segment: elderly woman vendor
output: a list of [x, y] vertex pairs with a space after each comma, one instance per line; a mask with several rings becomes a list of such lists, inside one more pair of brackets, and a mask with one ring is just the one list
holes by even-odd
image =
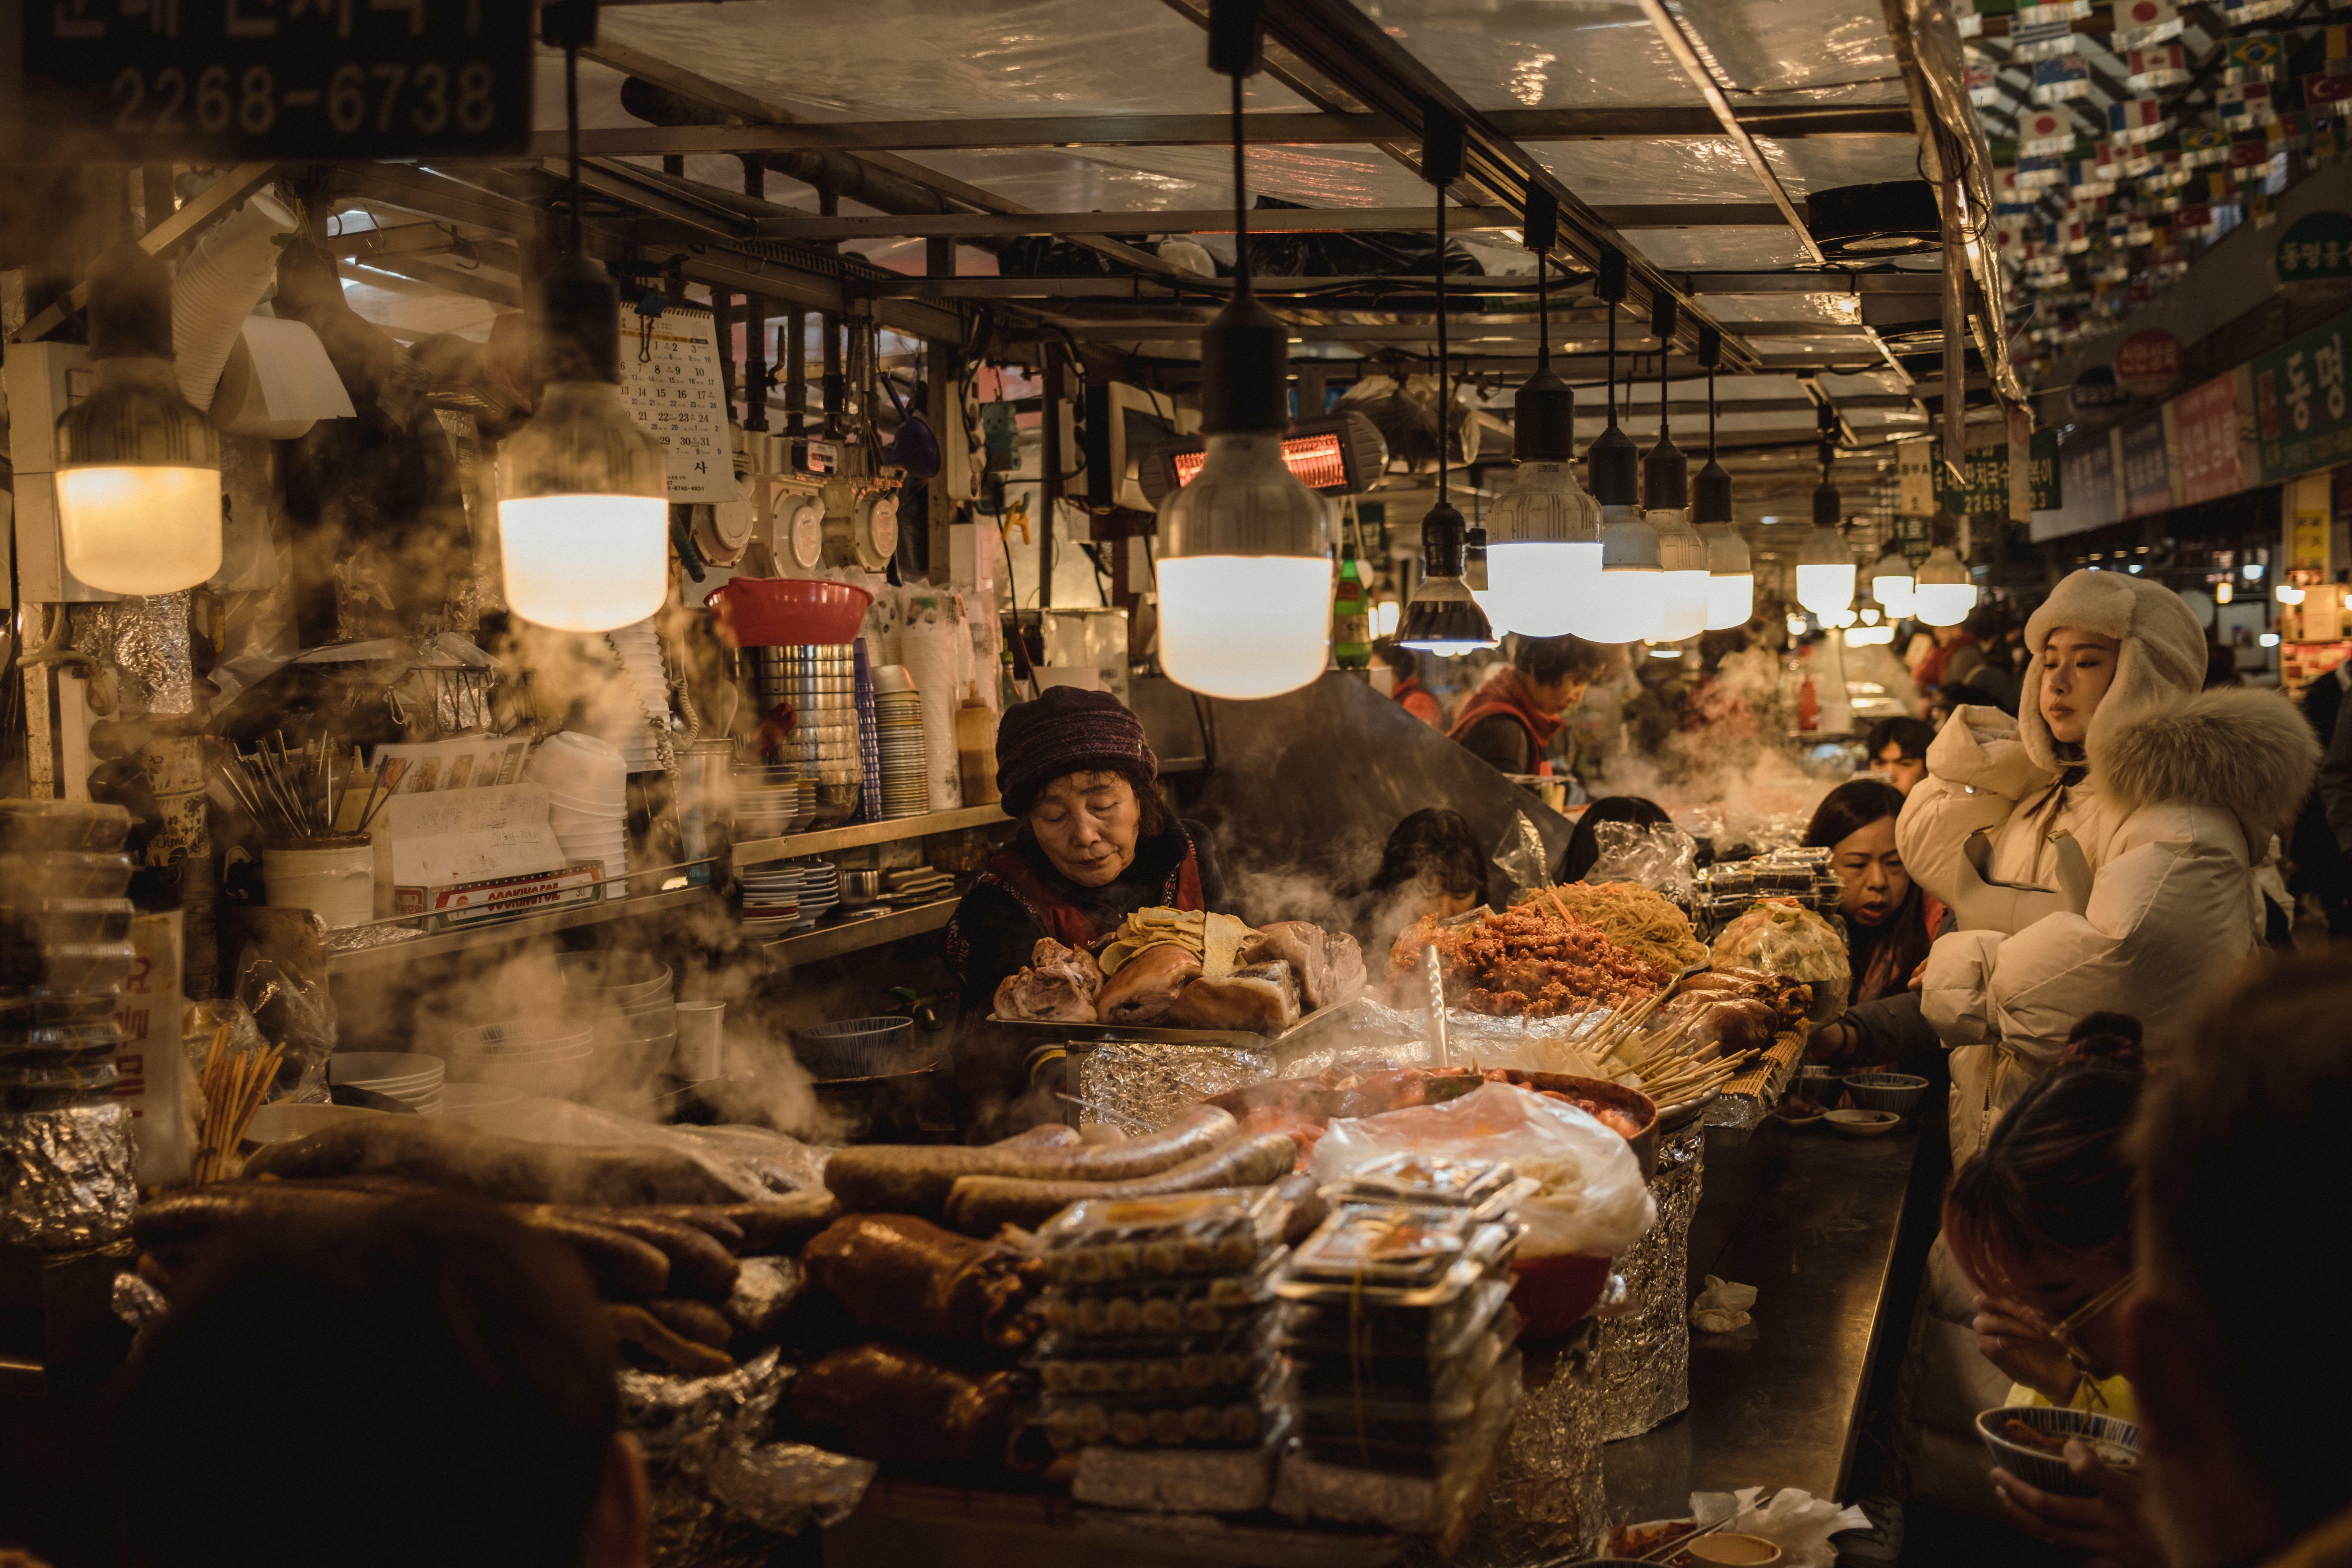
[[1029, 963], [1037, 941], [1046, 936], [1071, 947], [1091, 947], [1139, 909], [1160, 906], [1189, 910], [1218, 909], [1224, 894], [1202, 827], [1173, 818], [1154, 788], [1158, 762], [1137, 716], [1109, 693], [1059, 687], [1006, 710], [997, 731], [998, 776], [1005, 810], [1020, 823], [1013, 842], [990, 860], [948, 926], [949, 956], [961, 979], [966, 1019], [986, 1016], [1001, 980]]

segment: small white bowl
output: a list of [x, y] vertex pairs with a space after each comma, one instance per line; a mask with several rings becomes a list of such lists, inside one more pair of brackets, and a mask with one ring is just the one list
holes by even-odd
[[1891, 1111], [1855, 1110], [1840, 1110], [1828, 1111], [1824, 1120], [1838, 1131], [1855, 1137], [1875, 1137], [1894, 1131], [1900, 1124], [1901, 1117]]

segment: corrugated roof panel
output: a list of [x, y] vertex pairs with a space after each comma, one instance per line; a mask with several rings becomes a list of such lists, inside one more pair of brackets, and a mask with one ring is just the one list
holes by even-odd
[[1637, 5], [1622, 0], [1356, 0], [1360, 8], [1478, 110], [1642, 105], [1693, 105], [1704, 101], [1678, 70]]
[[1729, 89], [1735, 107], [1744, 107], [1743, 99], [1803, 89], [1802, 101], [1901, 102], [1904, 95], [1884, 13], [1875, 5], [1854, 5], [1851, 0], [1670, 0], [1720, 82]]
[[1533, 143], [1528, 150], [1577, 196], [1592, 205], [1675, 202], [1754, 203], [1764, 198], [1752, 171], [1735, 144], [1726, 137], [1664, 140]]
[[1807, 259], [1800, 240], [1787, 226], [1642, 230], [1626, 237], [1652, 264], [1664, 270], [1759, 269], [1790, 267]]
[[1826, 323], [1855, 324], [1860, 321], [1858, 299], [1847, 294], [1707, 295], [1700, 300], [1706, 310], [1724, 324], [1761, 321], [1821, 321]]
[[1759, 147], [1792, 196], [1852, 184], [1919, 179], [1919, 147], [1915, 138], [1905, 136], [1843, 136], [1792, 139], [1758, 138]]

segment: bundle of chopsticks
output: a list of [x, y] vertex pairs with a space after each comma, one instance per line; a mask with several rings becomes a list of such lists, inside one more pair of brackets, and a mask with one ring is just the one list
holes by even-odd
[[1631, 1070], [1641, 1078], [1641, 1091], [1660, 1106], [1684, 1103], [1717, 1092], [1738, 1075], [1743, 1065], [1759, 1054], [1753, 1047], [1723, 1056], [1714, 1043], [1698, 1040], [1696, 1019], [1672, 1032], [1643, 1041], [1642, 1054], [1633, 1061]]
[[219, 1025], [211, 1043], [200, 1079], [203, 1108], [201, 1141], [193, 1162], [191, 1180], [197, 1184], [225, 1179], [253, 1115], [275, 1079], [283, 1057], [283, 1047], [275, 1046], [257, 1051], [232, 1051], [228, 1045], [229, 1025]]
[[[408, 762], [404, 758], [387, 760], [373, 775], [366, 772], [356, 750], [347, 762], [323, 738], [289, 751], [281, 733], [262, 739], [254, 752], [242, 752], [225, 742], [211, 751], [217, 775], [264, 833], [281, 838], [310, 838], [364, 833], [395, 790]], [[366, 787], [354, 820], [345, 823], [346, 806], [363, 780]]]

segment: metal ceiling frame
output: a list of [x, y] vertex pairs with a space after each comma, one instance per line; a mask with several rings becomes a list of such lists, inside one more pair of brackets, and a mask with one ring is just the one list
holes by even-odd
[[[1083, 233], [1140, 234], [1230, 234], [1234, 221], [1228, 208], [1021, 214], [934, 214], [789, 217], [762, 220], [756, 230], [761, 236], [814, 242], [880, 237], [999, 237], [1040, 235], [1069, 237]], [[1252, 208], [1248, 226], [1252, 234], [1425, 232], [1437, 226], [1433, 207]], [[1589, 209], [1619, 229], [1779, 226], [1781, 216], [1771, 206], [1693, 203], [1604, 206]], [[1502, 207], [1449, 208], [1444, 224], [1450, 233], [1518, 233], [1522, 214]]]

